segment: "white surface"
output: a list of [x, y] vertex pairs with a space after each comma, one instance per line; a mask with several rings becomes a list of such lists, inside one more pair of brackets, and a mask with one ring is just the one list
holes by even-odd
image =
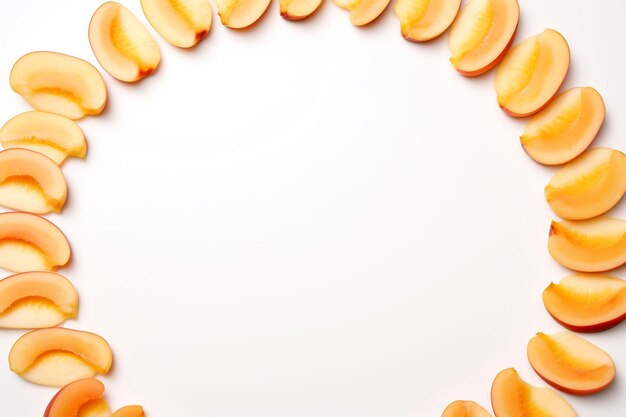
[[[73, 265], [61, 271], [77, 285], [81, 297], [80, 318], [66, 326], [95, 331], [108, 339], [115, 351], [115, 370], [104, 379], [112, 407], [142, 403], [150, 416], [289, 417], [380, 417], [437, 416], [452, 399], [474, 399], [488, 407], [490, 382], [500, 369], [514, 365], [529, 382], [541, 384], [525, 359], [525, 344], [535, 331], [560, 331], [544, 310], [539, 296], [544, 286], [568, 273], [551, 259], [545, 245], [551, 213], [541, 193], [552, 171], [532, 163], [517, 141], [524, 124], [506, 117], [496, 106], [491, 75], [466, 80], [449, 66], [446, 38], [421, 46], [402, 41], [395, 16], [389, 11], [376, 25], [360, 30], [350, 26], [347, 13], [329, 3], [310, 21], [289, 24], [278, 16], [276, 3], [254, 30], [236, 33], [221, 26], [216, 15], [210, 36], [191, 52], [178, 50], [157, 37], [164, 58], [157, 74], [137, 85], [124, 85], [105, 75], [111, 96], [105, 115], [80, 121], [90, 140], [87, 161], [71, 160], [64, 167], [71, 194], [62, 216], [48, 216], [67, 233], [73, 248]], [[593, 85], [603, 94], [608, 110], [607, 122], [596, 144], [624, 148], [626, 99], [623, 49], [626, 3], [620, 1], [524, 0], [518, 40], [552, 26], [563, 33], [571, 45], [573, 61], [566, 86]], [[97, 64], [88, 46], [86, 26], [99, 1], [51, 1], [0, 2], [0, 120], [29, 108], [7, 85], [12, 63], [31, 50], [52, 50], [76, 55]], [[588, 337], [612, 354], [618, 365], [618, 379], [608, 391], [590, 398], [568, 398], [582, 417], [623, 417], [626, 412], [626, 327]], [[0, 377], [0, 416], [40, 416], [55, 390], [24, 383], [4, 365]], [[19, 331], [0, 331], [0, 356], [6, 356]], [[138, 0], [126, 3], [145, 23]], [[625, 217], [624, 202], [612, 214]]]

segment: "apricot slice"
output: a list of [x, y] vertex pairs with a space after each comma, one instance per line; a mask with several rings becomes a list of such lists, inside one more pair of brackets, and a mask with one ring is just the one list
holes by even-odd
[[531, 385], [522, 380], [515, 369], [511, 368], [502, 371], [497, 375], [492, 385], [491, 394], [492, 406], [496, 417], [576, 417], [576, 413], [572, 408], [567, 401], [554, 391], [548, 388], [540, 388]]
[[398, 0], [395, 4], [394, 11], [401, 24], [401, 33], [404, 38], [410, 41], [419, 42], [427, 41], [435, 38], [439, 36], [448, 29], [459, 11], [461, 0]]
[[105, 71], [118, 80], [126, 82], [136, 82], [152, 74], [156, 69], [160, 61], [160, 51], [153, 37], [132, 12], [122, 5], [115, 2], [105, 2], [94, 13], [89, 25], [89, 39], [92, 50], [98, 61]]
[[104, 385], [98, 380], [91, 378], [86, 378], [75, 381], [63, 387], [52, 399], [48, 405], [44, 413], [44, 417], [109, 417], [111, 412], [106, 402], [102, 397], [104, 393], [105, 389]]
[[212, 21], [212, 8], [208, 0], [141, 0], [142, 9], [146, 17], [150, 23], [159, 34], [172, 45], [183, 48], [188, 48], [194, 46], [206, 36], [210, 29]]
[[144, 417], [144, 412], [142, 407], [138, 405], [132, 405], [126, 406], [121, 408], [114, 413], [113, 413], [111, 417]]
[[37, 215], [17, 212], [0, 213], [0, 266], [14, 272], [41, 271], [51, 271], [69, 262], [71, 252], [69, 242], [59, 228], [49, 221]]
[[39, 214], [53, 212], [60, 212], [66, 200], [67, 192], [67, 187], [64, 175], [58, 165], [45, 156], [37, 152], [25, 149], [15, 148], [0, 152], [0, 205], [14, 209]]
[[90, 378], [97, 374], [107, 374], [112, 364], [112, 352], [107, 342], [101, 337], [93, 333], [63, 328], [48, 328], [29, 332], [18, 339], [11, 350], [9, 356], [10, 369], [25, 379], [36, 384], [50, 386], [62, 386], [82, 378]]
[[564, 220], [560, 222], [552, 221], [548, 243], [549, 252], [556, 261], [567, 268], [582, 272], [598, 272], [607, 271], [618, 267], [626, 263], [626, 221], [604, 216], [600, 216], [589, 220], [575, 221]]
[[576, 274], [564, 278], [557, 284], [551, 283], [544, 291], [542, 296], [545, 307], [556, 321], [571, 330], [581, 332], [592, 332], [605, 330], [618, 324], [626, 318], [626, 282], [618, 278], [599, 274]]
[[520, 140], [524, 149], [533, 160], [546, 165], [557, 165], [566, 163], [578, 156], [593, 142], [605, 119], [605, 107], [603, 99], [597, 91], [590, 87], [579, 87], [570, 89], [558, 95], [542, 110], [531, 118]]
[[77, 317], [78, 295], [73, 285], [64, 277], [58, 274], [49, 272], [27, 272], [13, 275], [0, 281], [0, 328], [30, 329], [56, 326], [67, 319]]
[[43, 154], [59, 165], [69, 156], [77, 157], [82, 159], [86, 157], [87, 146], [84, 133], [80, 127], [72, 120], [56, 114], [38, 111], [29, 111], [18, 115], [7, 121], [0, 130], [0, 143], [5, 149], [20, 148], [32, 150]]
[[451, 54], [450, 60], [455, 69], [465, 76], [478, 76], [490, 70], [501, 60], [513, 41], [519, 21], [520, 12], [517, 0], [471, 0], [459, 13], [451, 28], [449, 40], [449, 47]]
[[335, 4], [350, 11], [350, 21], [355, 26], [363, 26], [369, 24], [380, 16], [390, 3], [390, 0], [334, 0]]
[[319, 8], [323, 1], [324, 0], [280, 0], [279, 2], [280, 12], [281, 16], [287, 20], [295, 21], [303, 19], [311, 15]]
[[241, 29], [250, 26], [259, 20], [265, 12], [270, 4], [271, 0], [216, 0], [216, 5], [222, 24], [233, 29]]
[[78, 119], [88, 115], [93, 115], [101, 113], [106, 105], [107, 93], [103, 78], [97, 69], [89, 63], [81, 59], [60, 53], [40, 51], [26, 54], [15, 63], [11, 71], [10, 78], [10, 87], [37, 110], [55, 113], [73, 119]]
[[472, 401], [459, 400], [453, 402], [447, 406], [443, 413], [441, 417], [492, 417], [483, 407], [476, 403]]
[[578, 395], [586, 395], [596, 393], [608, 387], [615, 377], [616, 370], [613, 361], [609, 355], [598, 347], [573, 333], [567, 332], [563, 332], [553, 335], [539, 333], [528, 342], [527, 353], [530, 364], [540, 377], [554, 387], [566, 393]]
[[569, 47], [564, 37], [559, 33], [550, 28], [539, 34], [527, 39], [514, 47], [506, 54], [496, 72], [495, 85], [498, 103], [505, 112], [514, 117], [524, 117], [532, 115], [546, 106], [556, 93], [562, 84], [569, 69], [570, 55]]

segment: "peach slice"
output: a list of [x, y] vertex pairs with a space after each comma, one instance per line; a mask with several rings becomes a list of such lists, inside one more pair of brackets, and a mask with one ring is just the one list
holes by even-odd
[[78, 295], [73, 285], [64, 277], [58, 274], [49, 272], [28, 272], [12, 275], [0, 281], [0, 328], [29, 329], [57, 326], [64, 321], [77, 316]]
[[605, 216], [601, 216], [592, 219], [579, 221], [571, 221], [565, 220], [560, 222], [552, 221], [548, 243], [549, 252], [556, 261], [565, 267], [582, 272], [598, 272], [607, 271], [618, 267], [626, 263], [626, 221]]
[[122, 5], [115, 2], [105, 2], [94, 13], [89, 25], [89, 39], [92, 50], [98, 61], [105, 71], [118, 80], [126, 82], [136, 82], [152, 74], [156, 69], [160, 61], [160, 51], [153, 37], [132, 12]]
[[104, 385], [98, 380], [91, 378], [77, 380], [63, 387], [52, 399], [48, 405], [44, 413], [44, 417], [109, 417], [111, 413], [107, 403], [102, 397], [104, 393], [105, 389]]
[[281, 16], [287, 20], [295, 21], [303, 19], [311, 15], [319, 8], [323, 1], [324, 0], [280, 0], [279, 2], [280, 12]]
[[616, 205], [626, 192], [626, 155], [619, 151], [607, 148], [593, 148], [586, 151], [580, 156], [559, 170], [552, 178], [545, 188], [545, 196], [547, 201], [556, 214], [565, 219], [576, 220], [583, 220], [603, 214]]
[[14, 272], [41, 271], [51, 271], [69, 262], [71, 252], [69, 242], [60, 229], [48, 220], [36, 215], [17, 212], [0, 213], [0, 266]]
[[363, 26], [368, 24], [375, 20], [382, 14], [389, 4], [391, 0], [334, 0], [335, 4], [350, 11], [350, 21], [355, 26]]
[[32, 106], [37, 110], [55, 113], [73, 119], [78, 119], [88, 115], [93, 115], [101, 113], [106, 105], [107, 93], [103, 78], [97, 69], [89, 63], [81, 59], [60, 53], [40, 51], [27, 54], [17, 60], [11, 71], [10, 78], [11, 88], [20, 95]]
[[210, 29], [212, 21], [212, 7], [208, 0], [141, 0], [142, 9], [147, 19], [157, 32], [172, 45], [183, 48], [188, 48], [194, 46], [207, 35]]
[[56, 114], [38, 111], [29, 111], [18, 115], [7, 121], [0, 130], [0, 143], [6, 149], [23, 148], [38, 152], [46, 156], [60, 166], [67, 157], [72, 156], [84, 159], [86, 155], [87, 147], [85, 136], [81, 128], [72, 120]]
[[438, 37], [450, 27], [460, 9], [461, 0], [398, 0], [395, 4], [394, 11], [401, 24], [401, 33], [404, 38], [410, 41], [419, 42], [427, 41]]
[[129, 405], [131, 406], [126, 406], [119, 409], [113, 413], [111, 417], [144, 417], [144, 412], [142, 407], [138, 405]]
[[491, 417], [491, 415], [481, 406], [473, 401], [457, 400], [448, 405], [444, 411], [441, 417]]
[[595, 138], [605, 119], [605, 107], [603, 99], [597, 91], [590, 87], [580, 87], [570, 89], [558, 95], [540, 112], [531, 118], [523, 134], [520, 138], [522, 145], [529, 156], [537, 162], [547, 165], [558, 165], [566, 163], [578, 156], [588, 147]]
[[14, 209], [39, 214], [53, 212], [60, 212], [66, 200], [67, 192], [67, 187], [64, 175], [58, 165], [53, 161], [40, 153], [26, 149], [14, 148], [0, 152], [0, 205]]
[[9, 356], [10, 369], [25, 379], [36, 384], [50, 386], [62, 386], [82, 378], [90, 378], [97, 374], [107, 374], [112, 364], [112, 353], [109, 345], [103, 338], [93, 333], [63, 328], [48, 328], [29, 332], [18, 339], [11, 350]]
[[567, 401], [554, 391], [548, 388], [541, 388], [530, 385], [521, 379], [515, 369], [511, 368], [502, 371], [498, 374], [492, 384], [491, 395], [492, 406], [496, 417], [576, 417], [576, 413], [572, 408]]
[[222, 24], [233, 29], [241, 29], [250, 26], [259, 20], [265, 12], [270, 4], [271, 0], [216, 0], [216, 5]]
[[451, 54], [450, 60], [455, 69], [465, 76], [478, 76], [490, 70], [501, 60], [513, 41], [519, 21], [520, 12], [517, 0], [472, 0], [462, 8], [451, 28], [449, 40], [449, 47]]
[[618, 324], [626, 318], [626, 282], [618, 278], [599, 274], [576, 274], [564, 278], [557, 284], [551, 283], [544, 291], [542, 296], [545, 307], [556, 321], [571, 330], [579, 332], [593, 332], [605, 330]]
[[514, 47], [507, 53], [496, 72], [495, 85], [498, 103], [505, 112], [514, 117], [525, 117], [536, 113], [549, 103], [562, 84], [569, 69], [570, 55], [569, 47], [564, 37], [558, 32], [548, 28], [540, 34], [527, 39]]
[[596, 393], [608, 387], [615, 377], [616, 371], [613, 361], [607, 353], [591, 343], [573, 333], [567, 332], [563, 332], [553, 335], [547, 335], [543, 333], [539, 333], [528, 342], [527, 353], [530, 364], [540, 377], [554, 387], [566, 393], [578, 395], [586, 395]]

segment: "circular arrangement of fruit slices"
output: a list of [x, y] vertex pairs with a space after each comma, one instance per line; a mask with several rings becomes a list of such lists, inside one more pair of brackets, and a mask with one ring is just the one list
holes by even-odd
[[[449, 30], [450, 61], [457, 71], [467, 77], [478, 76], [496, 67], [495, 86], [497, 101], [504, 112], [513, 117], [530, 117], [520, 140], [529, 157], [543, 165], [562, 165], [545, 188], [545, 199], [560, 220], [551, 222], [547, 249], [558, 263], [576, 272], [545, 288], [543, 302], [550, 315], [568, 330], [552, 335], [539, 333], [528, 342], [527, 355], [531, 366], [541, 378], [557, 390], [576, 395], [590, 395], [609, 387], [617, 372], [611, 356], [576, 333], [603, 331], [626, 319], [626, 281], [604, 274], [626, 263], [626, 221], [604, 215], [626, 194], [626, 155], [618, 150], [590, 146], [604, 122], [605, 108], [601, 95], [591, 87], [574, 87], [558, 93], [569, 69], [570, 51], [564, 36], [551, 29], [514, 44], [520, 12], [517, 0], [471, 0], [461, 8], [461, 0], [396, 0], [394, 7], [404, 39], [416, 42], [430, 41]], [[101, 113], [107, 104], [107, 90], [100, 72], [85, 60], [55, 52], [27, 53], [16, 62], [10, 74], [10, 86], [36, 110], [17, 115], [5, 123], [0, 132], [0, 204], [15, 211], [0, 213], [0, 266], [16, 274], [0, 280], [0, 328], [30, 330], [16, 341], [9, 355], [10, 370], [34, 384], [60, 388], [44, 412], [44, 417], [125, 417], [144, 416], [142, 406], [124, 406], [113, 413], [103, 396], [105, 388], [94, 376], [108, 374], [114, 357], [107, 341], [95, 334], [56, 326], [77, 315], [78, 294], [70, 281], [55, 271], [70, 261], [70, 244], [60, 229], [39, 215], [63, 210], [68, 187], [60, 167], [67, 157], [86, 157], [86, 137], [74, 120]], [[137, 82], [156, 71], [161, 53], [149, 30], [124, 6], [115, 2], [105, 2], [94, 13], [87, 32], [94, 55], [104, 70], [122, 82]], [[495, 417], [567, 417], [577, 415], [567, 401], [553, 389], [528, 385], [512, 367], [501, 371], [493, 380], [491, 397]], [[212, 21], [212, 7], [208, 0], [140, 0], [147, 20], [164, 39], [180, 48], [191, 48], [208, 34]], [[265, 12], [271, 0], [216, 0], [221, 23], [237, 30], [254, 24]], [[335, 0], [336, 4], [348, 10], [352, 25], [361, 26], [371, 23], [389, 6], [390, 0]], [[323, 0], [280, 0], [280, 14], [287, 20], [301, 20], [313, 14]], [[473, 401], [454, 401], [443, 412], [443, 417], [486, 417], [492, 414]]]

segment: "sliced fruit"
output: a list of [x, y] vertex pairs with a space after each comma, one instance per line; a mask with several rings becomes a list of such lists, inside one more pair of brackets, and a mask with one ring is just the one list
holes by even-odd
[[86, 115], [100, 114], [106, 105], [107, 93], [103, 78], [95, 67], [82, 59], [60, 53], [39, 51], [26, 54], [17, 61], [11, 70], [10, 79], [11, 88], [20, 95], [32, 106], [38, 110], [54, 113], [73, 119], [78, 119]]
[[81, 128], [72, 120], [56, 114], [38, 111], [29, 111], [18, 115], [7, 121], [0, 130], [0, 143], [6, 149], [23, 148], [38, 152], [46, 156], [59, 165], [69, 156], [85, 158], [87, 147], [85, 136]]
[[112, 352], [107, 342], [101, 337], [93, 333], [63, 328], [49, 328], [31, 331], [19, 338], [14, 345], [9, 355], [9, 362], [11, 370], [27, 380], [36, 384], [50, 386], [62, 386], [82, 378], [90, 378], [97, 374], [107, 374], [112, 364]]
[[323, 1], [324, 0], [280, 0], [279, 3], [281, 16], [287, 20], [295, 21], [303, 19], [311, 15], [319, 8]]
[[129, 405], [131, 406], [126, 406], [121, 408], [114, 413], [111, 417], [144, 417], [144, 412], [142, 407], [138, 405]]
[[626, 282], [618, 278], [599, 274], [576, 274], [564, 278], [557, 284], [552, 283], [543, 291], [543, 302], [548, 311], [559, 323], [573, 331], [584, 332], [592, 332], [605, 330], [618, 324], [626, 318]]
[[334, 0], [335, 4], [350, 11], [350, 21], [355, 26], [363, 26], [369, 24], [380, 16], [390, 3], [390, 0]]
[[160, 51], [152, 36], [131, 11], [121, 4], [114, 2], [105, 2], [94, 13], [89, 25], [89, 39], [91, 47], [98, 61], [105, 71], [118, 80], [126, 82], [136, 82], [152, 74], [156, 69], [160, 61]]
[[421, 42], [430, 40], [439, 36], [448, 29], [454, 20], [460, 8], [461, 0], [397, 0], [394, 9], [395, 13], [401, 24], [401, 34], [405, 39], [416, 42]]
[[471, 0], [460, 11], [451, 28], [449, 42], [449, 48], [451, 52], [450, 60], [455, 69], [465, 76], [475, 76], [485, 73], [494, 67], [503, 57], [513, 41], [518, 25], [520, 13], [517, 0]]
[[208, 34], [212, 23], [212, 7], [208, 0], [141, 0], [142, 9], [147, 19], [157, 32], [166, 40], [173, 45], [178, 47], [187, 48], [194, 46]]
[[572, 408], [567, 401], [554, 391], [548, 388], [540, 388], [531, 385], [522, 380], [515, 369], [511, 368], [502, 371], [497, 375], [492, 385], [491, 394], [492, 406], [496, 417], [576, 417], [576, 413]]
[[557, 92], [564, 80], [569, 68], [570, 56], [569, 46], [563, 36], [556, 31], [548, 29], [540, 34], [527, 39], [514, 47], [506, 54], [496, 73], [495, 86], [499, 105], [508, 114], [515, 117], [524, 117], [532, 115], [547, 105]]
[[27, 272], [10, 276], [0, 281], [0, 328], [29, 329], [51, 327], [56, 326], [68, 319], [76, 317], [78, 304], [78, 295], [73, 285], [64, 277], [58, 274], [49, 272]]
[[250, 26], [259, 20], [265, 12], [270, 4], [271, 0], [217, 0], [215, 2], [222, 24], [233, 29], [241, 29]]
[[578, 156], [593, 142], [605, 119], [605, 107], [603, 99], [597, 91], [590, 87], [579, 87], [570, 89], [558, 95], [542, 110], [531, 118], [520, 140], [527, 154], [537, 162], [548, 165], [557, 165], [566, 163]]
[[492, 417], [483, 407], [476, 403], [472, 401], [459, 400], [453, 402], [447, 406], [443, 413], [441, 417]]
[[604, 216], [600, 216], [589, 220], [575, 221], [564, 220], [560, 222], [552, 221], [548, 243], [549, 252], [555, 260], [565, 267], [582, 272], [598, 272], [607, 271], [618, 267], [626, 263], [626, 221]]
[[98, 380], [91, 378], [77, 380], [63, 387], [52, 399], [48, 405], [44, 413], [44, 417], [109, 417], [111, 412], [106, 402], [102, 397], [104, 393], [105, 389], [104, 385]]
[[614, 379], [616, 371], [614, 363], [610, 356], [600, 348], [573, 333], [567, 332], [563, 332], [553, 335], [539, 333], [528, 342], [527, 353], [530, 364], [540, 377], [554, 387], [567, 393], [578, 395], [586, 395], [598, 392], [609, 386]]
[[60, 212], [66, 200], [67, 188], [65, 178], [59, 166], [46, 156], [34, 151], [18, 148], [0, 151], [0, 205], [13, 209], [39, 214], [53, 212]]
[[0, 213], [0, 266], [14, 272], [43, 271], [51, 271], [69, 262], [71, 252], [69, 244], [64, 234], [51, 222], [37, 215], [17, 212]]

